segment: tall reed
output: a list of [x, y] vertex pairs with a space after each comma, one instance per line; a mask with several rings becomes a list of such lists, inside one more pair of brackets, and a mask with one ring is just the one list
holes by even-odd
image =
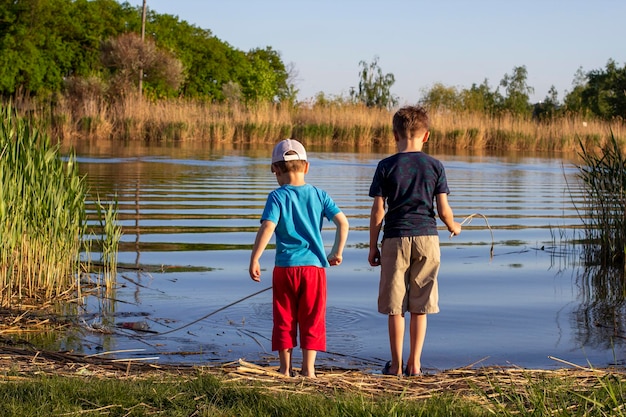
[[582, 162], [578, 165], [579, 177], [582, 182], [584, 199], [583, 216], [581, 216], [585, 226], [585, 237], [584, 255], [588, 265], [614, 266], [625, 267], [626, 237], [626, 159], [622, 150], [622, 146], [612, 133], [609, 142], [601, 147], [600, 152], [590, 151], [581, 140], [580, 144], [581, 150], [580, 155]]
[[117, 201], [111, 202], [106, 206], [98, 199], [96, 206], [97, 218], [100, 223], [100, 229], [101, 233], [99, 241], [100, 243], [100, 248], [102, 268], [102, 274], [100, 277], [100, 285], [104, 287], [110, 295], [116, 281], [117, 265], [117, 259], [119, 243], [122, 236], [122, 231], [121, 227], [117, 222], [118, 205]]
[[[10, 104], [0, 109], [0, 209], [0, 305], [8, 306], [26, 299], [43, 302], [69, 293], [80, 288], [80, 276], [82, 271], [80, 256], [86, 231], [86, 216], [85, 201], [87, 192], [84, 180], [79, 174], [75, 156], [71, 152], [66, 161], [62, 160], [59, 154], [59, 145], [53, 145], [49, 136], [32, 123], [16, 115]], [[105, 222], [113, 222], [113, 213], [107, 213]], [[112, 239], [119, 239], [116, 234]]]
[[[52, 121], [49, 125], [55, 137], [68, 141], [80, 140], [117, 139], [161, 142], [202, 141], [214, 144], [267, 144], [286, 137], [293, 137], [303, 141], [306, 145], [336, 145], [350, 147], [360, 151], [376, 148], [393, 148], [394, 142], [391, 126], [393, 112], [351, 103], [334, 103], [320, 104], [302, 103], [295, 105], [264, 103], [245, 105], [241, 103], [213, 103], [181, 99], [149, 101], [134, 97], [126, 97], [112, 104], [92, 99], [88, 105], [77, 106], [70, 100], [62, 100], [39, 111], [39, 117]], [[432, 133], [428, 147], [432, 149], [479, 149], [576, 152], [579, 138], [588, 143], [601, 144], [609, 141], [609, 123], [598, 120], [591, 120], [575, 115], [567, 115], [544, 121], [539, 121], [508, 114], [494, 116], [472, 112], [455, 112], [434, 110], [430, 112]], [[626, 124], [622, 121], [615, 121], [612, 126], [615, 137], [622, 138], [626, 137]]]

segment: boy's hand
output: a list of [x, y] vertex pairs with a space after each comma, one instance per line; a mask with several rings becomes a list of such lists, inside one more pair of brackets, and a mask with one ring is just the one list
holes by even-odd
[[369, 252], [368, 259], [369, 262], [371, 266], [380, 266], [380, 252], [378, 247], [371, 247]]
[[332, 254], [330, 254], [327, 259], [328, 259], [329, 264], [332, 266], [336, 266], [341, 264], [342, 262], [342, 255]]
[[249, 274], [251, 279], [257, 282], [261, 281], [260, 277], [261, 275], [260, 265], [258, 261], [251, 261], [249, 268]]
[[451, 234], [450, 233], [450, 237], [455, 236], [460, 234], [461, 232], [462, 227], [460, 223], [455, 221], [453, 224], [454, 225], [450, 228], [448, 228], [448, 230]]

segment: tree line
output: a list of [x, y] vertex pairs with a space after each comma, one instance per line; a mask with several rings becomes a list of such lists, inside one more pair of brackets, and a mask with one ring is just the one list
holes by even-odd
[[[279, 53], [270, 46], [242, 51], [215, 37], [210, 30], [191, 25], [175, 16], [148, 10], [145, 23], [145, 39], [141, 39], [142, 8], [113, 0], [1, 0], [0, 8], [0, 95], [6, 98], [18, 95], [45, 98], [64, 93], [76, 101], [88, 95], [114, 99], [137, 91], [140, 84], [144, 95], [152, 99], [179, 97], [217, 102], [225, 101], [295, 103], [298, 92], [294, 80], [297, 74], [294, 67], [283, 62]], [[490, 115], [505, 113], [545, 119], [567, 114], [598, 117], [603, 119], [622, 118], [626, 117], [626, 68], [609, 59], [605, 67], [585, 72], [580, 68], [574, 78], [572, 88], [561, 101], [554, 86], [540, 103], [532, 103], [530, 97], [535, 91], [529, 84], [526, 66], [514, 67], [510, 74], [506, 74], [494, 89], [487, 80], [467, 88], [450, 87], [438, 83], [423, 91], [421, 103], [433, 109], [477, 112]], [[362, 104], [366, 106], [391, 109], [398, 104], [398, 98], [390, 93], [396, 78], [390, 73], [383, 73], [376, 56], [372, 62], [360, 61], [358, 88], [350, 90], [349, 96], [329, 98], [319, 92], [313, 104]]]
[[160, 14], [148, 9], [145, 26], [145, 40], [141, 41], [142, 8], [111, 0], [2, 0], [0, 4], [0, 93], [5, 98], [16, 94], [44, 97], [67, 91], [101, 93], [114, 97], [134, 91], [139, 83], [139, 74], [143, 73], [142, 83], [146, 95], [153, 98], [178, 97], [223, 101], [228, 99], [278, 101], [294, 99], [297, 92], [289, 79], [289, 69], [282, 61], [279, 53], [270, 47], [241, 51], [214, 36], [210, 30], [197, 27], [168, 14]]
[[497, 88], [492, 88], [486, 78], [480, 85], [474, 84], [469, 89], [459, 89], [441, 84], [436, 84], [424, 92], [422, 102], [432, 108], [455, 111], [464, 110], [496, 115], [504, 112], [522, 116], [531, 116], [541, 120], [571, 114], [587, 117], [596, 117], [607, 120], [626, 117], [626, 64], [622, 68], [610, 58], [604, 68], [585, 72], [579, 67], [574, 77], [572, 90], [566, 93], [563, 101], [559, 100], [556, 88], [552, 86], [543, 100], [537, 103], [532, 103], [530, 97], [534, 92], [534, 88], [527, 83], [528, 74], [525, 66], [514, 67], [510, 74], [505, 74]]

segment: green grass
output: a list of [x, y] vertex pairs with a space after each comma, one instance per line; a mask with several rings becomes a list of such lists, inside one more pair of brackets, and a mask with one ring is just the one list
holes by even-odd
[[409, 400], [402, 394], [381, 394], [373, 398], [357, 391], [325, 393], [321, 390], [298, 393], [298, 386], [307, 382], [293, 382], [289, 393], [270, 390], [259, 383], [227, 382], [215, 376], [198, 373], [192, 376], [137, 379], [125, 379], [86, 377], [34, 376], [24, 381], [9, 381], [10, 375], [0, 376], [0, 416], [82, 415], [137, 416], [165, 415], [170, 416], [237, 416], [241, 417], [278, 416], [310, 417], [379, 416], [476, 416], [624, 416], [626, 399], [624, 381], [615, 374], [603, 374], [590, 386], [582, 385], [575, 380], [561, 377], [529, 378], [527, 382], [505, 383], [493, 380], [487, 393], [476, 389], [474, 400], [448, 392], [417, 400]]
[[362, 395], [338, 393], [332, 395], [316, 394], [272, 393], [260, 386], [224, 383], [214, 376], [202, 375], [193, 378], [129, 380], [71, 377], [40, 376], [24, 382], [5, 382], [0, 385], [0, 416], [82, 415], [135, 416], [163, 415], [170, 416], [231, 416], [248, 417], [270, 416], [325, 417], [342, 416], [482, 416], [488, 414], [473, 404], [463, 403], [451, 396], [439, 397], [421, 401], [405, 401], [400, 397], [385, 397], [373, 399]]

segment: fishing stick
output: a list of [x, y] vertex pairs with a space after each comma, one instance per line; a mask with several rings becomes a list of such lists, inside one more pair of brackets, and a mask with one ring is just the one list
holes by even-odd
[[[473, 213], [465, 218], [460, 224], [462, 226], [467, 223], [469, 225], [474, 217], [481, 217], [485, 220], [487, 227], [489, 230], [491, 235], [492, 241], [490, 251], [490, 258], [493, 258], [494, 246], [494, 238], [492, 229], [488, 222], [487, 217], [484, 215], [480, 213]], [[451, 239], [454, 235], [452, 232], [450, 236]]]
[[169, 330], [165, 332], [157, 333], [154, 335], [163, 335], [175, 332], [182, 329], [190, 326], [211, 316], [228, 308], [244, 301], [255, 296], [272, 289], [272, 286], [266, 288], [254, 293], [240, 299], [211, 312], [195, 320], [180, 327]]

